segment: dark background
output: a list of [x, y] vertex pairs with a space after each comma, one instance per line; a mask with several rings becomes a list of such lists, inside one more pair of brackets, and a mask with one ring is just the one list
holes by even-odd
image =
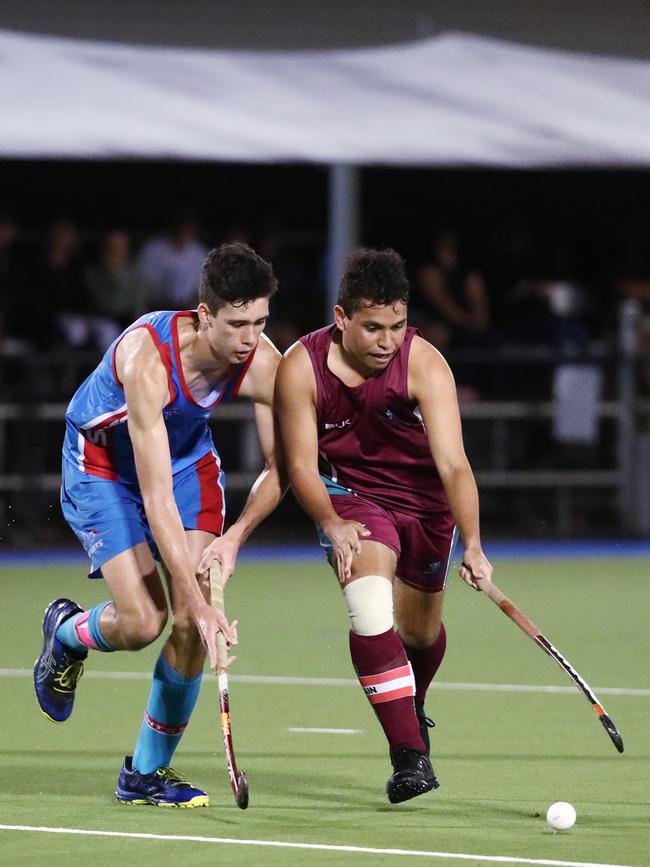
[[[463, 262], [483, 272], [491, 302], [495, 329], [494, 351], [518, 335], [507, 327], [506, 295], [520, 279], [563, 280], [580, 284], [589, 299], [590, 346], [595, 352], [615, 354], [602, 361], [607, 398], [616, 394], [616, 335], [623, 280], [650, 280], [650, 171], [597, 170], [393, 169], [361, 168], [361, 239], [364, 244], [397, 247], [412, 271], [430, 255], [429, 241], [433, 230], [450, 227], [459, 235]], [[59, 2], [47, 4], [34, 0], [13, 4], [0, 2], [0, 28], [75, 38], [146, 44], [228, 49], [315, 50], [405, 42], [452, 32], [467, 32], [541, 48], [645, 59], [650, 58], [650, 13], [644, 0], [525, 3], [509, 0], [462, 4], [447, 0], [351, 2], [233, 0], [173, 2], [169, 0]], [[282, 233], [288, 262], [272, 312], [274, 320], [289, 320], [301, 331], [320, 326], [329, 316], [324, 292], [328, 223], [328, 167], [309, 165], [258, 165], [131, 161], [44, 161], [0, 160], [0, 210], [12, 213], [26, 259], [37, 255], [53, 222], [65, 216], [79, 228], [84, 262], [95, 260], [102, 234], [115, 227], [128, 229], [136, 251], [147, 238], [164, 230], [173, 211], [190, 205], [198, 214], [202, 240], [210, 246], [242, 228], [255, 245], [273, 228]], [[558, 451], [545, 426], [530, 422], [522, 438], [506, 441], [510, 467], [610, 469], [615, 464], [618, 431], [605, 420], [596, 450]], [[19, 360], [3, 356], [0, 373], [5, 401], [64, 400], [71, 396], [84, 363], [92, 368], [97, 358], [92, 352], [73, 368], [51, 367], [33, 352]], [[507, 536], [513, 532], [545, 535], [555, 532], [556, 493], [515, 491], [484, 491], [484, 521], [489, 532]], [[60, 520], [55, 492], [5, 494], [0, 506], [5, 542], [73, 540]], [[23, 421], [15, 420], [4, 430], [5, 472], [58, 472], [61, 421], [43, 421], [26, 437]], [[485, 394], [520, 399], [548, 399], [553, 360], [510, 367], [505, 375], [495, 367], [480, 381]], [[611, 531], [621, 514], [611, 490], [575, 492], [569, 531], [575, 534]], [[495, 434], [488, 422], [466, 427], [466, 447], [477, 469], [489, 469], [486, 446]], [[274, 534], [308, 526], [290, 500], [278, 512], [271, 529]], [[241, 446], [236, 433], [223, 432], [219, 441], [226, 467], [237, 462]], [[20, 300], [25, 319], [47, 316], [26, 283]], [[23, 448], [18, 461], [11, 456], [18, 443]], [[230, 502], [234, 511], [242, 504], [238, 494]]]

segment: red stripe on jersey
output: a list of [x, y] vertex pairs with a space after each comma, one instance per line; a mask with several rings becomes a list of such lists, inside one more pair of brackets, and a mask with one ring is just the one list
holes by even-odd
[[110, 416], [91, 428], [84, 428], [84, 430], [98, 430], [109, 427], [114, 423], [126, 417], [128, 413], [128, 410], [124, 410]]
[[411, 697], [414, 695], [414, 688], [411, 684], [391, 691], [378, 694], [368, 694], [367, 696], [371, 704], [378, 704], [402, 698]]
[[197, 474], [200, 491], [200, 510], [197, 517], [197, 529], [220, 535], [223, 529], [223, 493], [219, 483], [220, 477], [220, 470], [217, 460], [214, 455], [210, 454], [197, 464]]
[[[120, 387], [123, 387], [117, 373], [116, 362], [116, 355], [117, 349], [123, 338], [127, 335], [140, 328], [145, 328], [149, 333], [160, 356], [162, 362], [166, 370], [167, 374], [170, 403], [174, 401], [176, 397], [176, 390], [173, 382], [172, 373], [172, 363], [169, 345], [162, 343], [158, 334], [153, 326], [148, 323], [144, 323], [126, 331], [117, 342], [113, 351], [112, 363], [112, 367], [115, 380]], [[174, 323], [175, 318], [172, 321], [172, 331]]]
[[95, 444], [84, 438], [83, 454], [82, 457], [83, 466], [86, 473], [101, 478], [111, 480], [118, 480], [119, 476], [115, 469], [108, 452], [106, 448]]
[[364, 676], [360, 676], [359, 680], [362, 687], [371, 686], [387, 683], [398, 678], [407, 677], [411, 674], [411, 667], [407, 664], [378, 674]]
[[233, 398], [237, 396], [241, 385], [244, 378], [252, 362], [258, 347], [260, 343], [258, 343], [249, 356], [244, 365], [233, 387], [232, 394]]

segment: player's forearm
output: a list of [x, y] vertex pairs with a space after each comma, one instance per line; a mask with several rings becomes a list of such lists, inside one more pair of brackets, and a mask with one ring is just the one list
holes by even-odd
[[322, 527], [329, 521], [337, 517], [328, 494], [319, 473], [315, 470], [307, 469], [301, 466], [289, 467], [289, 479], [294, 493], [301, 506], [317, 525]]
[[440, 473], [452, 514], [455, 520], [464, 543], [466, 547], [480, 546], [480, 529], [478, 492], [471, 468], [468, 464], [454, 467]]
[[286, 491], [288, 484], [287, 480], [282, 478], [277, 467], [273, 466], [264, 469], [255, 482], [250, 492], [244, 507], [236, 522], [229, 529], [230, 534], [235, 536], [241, 545], [259, 524], [276, 508]]

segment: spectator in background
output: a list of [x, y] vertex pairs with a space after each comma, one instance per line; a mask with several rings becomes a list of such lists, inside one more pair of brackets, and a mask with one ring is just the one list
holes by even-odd
[[517, 345], [534, 345], [549, 346], [563, 353], [584, 353], [595, 339], [593, 292], [577, 277], [578, 271], [571, 248], [565, 245], [557, 247], [542, 266], [538, 265], [533, 273], [521, 275], [521, 279], [512, 286], [505, 296], [504, 336], [507, 342]]
[[28, 320], [29, 336], [38, 348], [47, 349], [59, 346], [62, 340], [75, 347], [85, 346], [90, 340], [86, 320], [89, 310], [86, 287], [80, 262], [80, 245], [77, 227], [67, 218], [59, 218], [53, 222], [48, 231], [44, 248], [37, 261], [33, 277], [33, 295], [29, 302], [40, 312], [37, 317], [30, 316]]
[[76, 349], [104, 351], [121, 330], [119, 324], [94, 307], [95, 299], [91, 293], [88, 281], [89, 272], [81, 266], [79, 235], [75, 225], [66, 219], [57, 219], [50, 228], [43, 253], [37, 264], [34, 275], [34, 294], [37, 299], [39, 318], [28, 317], [29, 337], [37, 348], [46, 350], [60, 348], [62, 343]]
[[[453, 231], [445, 230], [433, 234], [430, 257], [416, 270], [415, 280], [419, 303], [412, 320], [413, 324], [420, 328], [425, 338], [442, 351], [487, 348], [491, 346], [489, 303], [484, 278], [480, 272], [463, 264], [459, 252], [459, 239]], [[455, 366], [460, 401], [476, 399], [489, 385], [489, 376], [483, 368], [475, 363], [463, 363], [457, 362]]]
[[198, 220], [194, 212], [185, 208], [174, 215], [166, 235], [152, 238], [143, 246], [138, 259], [138, 268], [151, 285], [150, 294], [147, 305], [151, 309], [185, 309], [194, 305], [202, 265], [208, 252], [206, 247], [198, 240], [199, 230]]
[[9, 212], [0, 209], [0, 286], [3, 292], [3, 300], [7, 289], [13, 284], [14, 254], [17, 231], [13, 217]]
[[21, 285], [23, 276], [17, 253], [17, 228], [12, 215], [7, 211], [0, 209], [0, 345], [6, 350], [14, 326], [19, 318], [19, 307], [22, 291], [25, 287]]
[[460, 260], [458, 236], [452, 231], [446, 230], [434, 234], [430, 258], [417, 269], [416, 280], [422, 312], [434, 320], [441, 334], [440, 325], [447, 334], [447, 345], [451, 348], [465, 348], [482, 344], [482, 338], [487, 335], [490, 327], [489, 303], [484, 278], [478, 270], [465, 266]]
[[131, 241], [128, 233], [122, 230], [113, 230], [106, 233], [102, 240], [99, 259], [86, 269], [85, 276], [94, 313], [111, 321], [115, 325], [116, 335], [146, 310], [147, 304], [148, 284], [133, 260], [131, 249]]
[[[613, 281], [618, 299], [624, 302], [635, 302], [637, 306], [634, 315], [636, 326], [636, 342], [639, 350], [650, 351], [650, 232], [645, 220], [637, 215], [631, 218], [624, 228], [620, 252], [615, 262]], [[639, 384], [642, 392], [646, 395], [650, 395], [650, 363], [646, 361], [638, 366]]]
[[[540, 370], [538, 376], [530, 376], [529, 396], [535, 396], [536, 390], [541, 398], [551, 391], [553, 409], [552, 433], [554, 448], [552, 452], [545, 449], [553, 461], [553, 466], [586, 466], [593, 461], [599, 438], [599, 405], [603, 387], [602, 368], [590, 359], [589, 352], [595, 340], [593, 291], [577, 278], [579, 271], [570, 245], [561, 245], [556, 247], [543, 266], [537, 265], [537, 276], [523, 278], [509, 292], [506, 300], [512, 312], [503, 333], [507, 342], [516, 345], [545, 348], [554, 365]], [[545, 369], [551, 376], [546, 383]]]
[[512, 291], [521, 281], [534, 275], [538, 272], [536, 261], [538, 254], [538, 250], [534, 242], [534, 233], [526, 223], [526, 213], [516, 212], [502, 223], [496, 222], [486, 234], [485, 240], [486, 248], [486, 278], [491, 290], [491, 315], [501, 338], [505, 337], [502, 331], [509, 312], [505, 301]]
[[266, 217], [261, 229], [256, 247], [262, 257], [273, 264], [274, 272], [282, 289], [282, 293], [273, 299], [272, 318], [267, 329], [268, 336], [282, 353], [300, 337], [305, 316], [312, 307], [310, 296], [311, 283], [301, 258], [292, 247], [289, 235], [281, 219], [276, 216]]

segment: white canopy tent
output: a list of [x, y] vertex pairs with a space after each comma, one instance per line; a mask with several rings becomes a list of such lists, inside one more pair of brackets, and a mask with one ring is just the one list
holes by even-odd
[[538, 167], [545, 166], [650, 166], [650, 62], [542, 50], [470, 35], [452, 34], [408, 44], [349, 50], [270, 52], [185, 49], [114, 44], [0, 31], [0, 156], [10, 158], [140, 158], [255, 162], [304, 161], [333, 164], [331, 189], [330, 286], [336, 284], [343, 255], [355, 240], [356, 185], [353, 166], [364, 164], [440, 166]]
[[7, 157], [170, 158], [251, 162], [306, 161], [325, 163], [446, 166], [650, 166], [650, 63], [536, 49], [469, 35], [450, 35], [403, 45], [364, 49], [306, 52], [245, 52], [117, 45], [0, 31], [0, 155]]

